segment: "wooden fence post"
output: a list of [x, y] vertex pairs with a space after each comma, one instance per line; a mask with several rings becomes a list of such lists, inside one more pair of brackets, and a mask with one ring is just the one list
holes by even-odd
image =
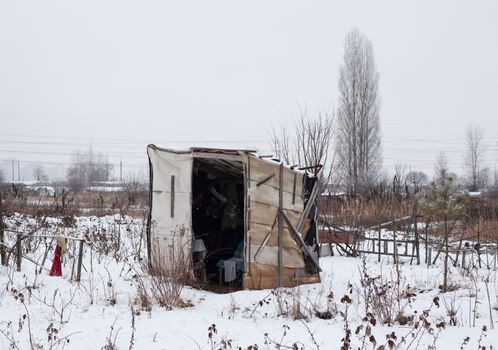
[[393, 241], [393, 264], [396, 264], [397, 258], [397, 241], [396, 232], [397, 227], [396, 226], [396, 222], [394, 218], [394, 211], [392, 208], [392, 215]]
[[380, 206], [378, 202], [377, 214], [378, 228], [378, 262], [382, 261], [381, 260], [381, 222], [380, 215], [381, 217]]
[[489, 259], [489, 254], [488, 247], [486, 244], [485, 248], [486, 258], [486, 266], [489, 271], [491, 269]]
[[420, 247], [419, 240], [418, 231], [417, 212], [417, 203], [415, 199], [413, 218], [414, 224], [415, 244], [417, 261], [417, 265], [420, 265], [420, 250], [419, 245]]
[[429, 223], [426, 223], [424, 230], [425, 234], [425, 261], [429, 266], [430, 264], [430, 260], [428, 258], [429, 254], [428, 256], [428, 227]]
[[16, 259], [17, 271], [20, 272], [21, 270], [21, 233], [17, 233], [16, 252]]
[[[283, 220], [281, 215], [278, 215], [278, 259], [279, 283], [279, 287], [284, 287], [283, 264]], [[283, 164], [280, 164], [279, 173], [279, 214], [282, 210], [283, 206]]]
[[481, 255], [480, 250], [481, 250], [480, 233], [480, 222], [478, 218], [477, 232], [477, 236], [478, 240], [477, 247], [478, 247], [477, 252], [479, 268], [481, 268]]
[[81, 271], [83, 254], [83, 250], [84, 240], [82, 239], [81, 238], [79, 246], [78, 261], [77, 272], [76, 281], [79, 282], [81, 278]]
[[3, 220], [2, 203], [2, 194], [0, 191], [0, 257], [1, 263], [3, 266], [7, 266], [5, 245], [4, 232]]

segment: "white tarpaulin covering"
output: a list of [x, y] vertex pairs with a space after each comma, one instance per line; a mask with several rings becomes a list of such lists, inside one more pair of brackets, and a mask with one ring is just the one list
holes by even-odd
[[192, 237], [191, 225], [192, 219], [191, 205], [192, 187], [192, 170], [193, 160], [191, 151], [171, 151], [153, 146], [149, 146], [147, 150], [151, 164], [152, 175], [153, 177], [152, 188], [150, 241], [154, 265], [160, 261], [163, 265], [175, 258], [186, 258], [190, 256]]

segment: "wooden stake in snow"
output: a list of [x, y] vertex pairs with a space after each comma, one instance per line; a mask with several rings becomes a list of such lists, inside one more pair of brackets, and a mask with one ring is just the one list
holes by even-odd
[[494, 324], [492, 310], [490, 298], [488, 283], [489, 281], [489, 275], [484, 281], [486, 288], [487, 293], [488, 303], [490, 318], [490, 328], [493, 329], [494, 329]]
[[77, 272], [76, 281], [79, 282], [81, 278], [81, 269], [82, 265], [83, 251], [84, 239], [81, 239], [79, 243], [79, 248], [78, 261]]
[[0, 257], [1, 263], [4, 267], [5, 266], [7, 265], [4, 239], [3, 219], [2, 206], [2, 194], [0, 191]]
[[17, 272], [20, 272], [21, 270], [21, 233], [17, 233], [16, 250], [16, 260]]
[[[283, 221], [281, 216], [279, 214], [278, 219], [278, 260], [279, 282], [279, 287], [283, 287], [284, 284], [283, 279], [283, 257], [282, 253], [283, 247]], [[281, 213], [283, 206], [283, 164], [280, 164], [279, 173], [279, 207], [278, 209]]]

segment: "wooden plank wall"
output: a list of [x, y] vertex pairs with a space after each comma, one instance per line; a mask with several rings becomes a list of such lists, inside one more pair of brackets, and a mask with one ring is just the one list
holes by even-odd
[[[248, 161], [247, 202], [247, 227], [246, 244], [248, 248], [245, 252], [250, 255], [246, 261], [248, 265], [244, 279], [244, 288], [255, 289], [275, 288], [279, 286], [278, 273], [278, 238], [277, 217], [279, 197], [279, 163], [265, 160], [250, 156]], [[282, 231], [283, 245], [284, 286], [293, 286], [304, 283], [312, 283], [319, 282], [319, 275], [307, 275], [304, 271], [305, 264], [302, 252], [285, 223]], [[283, 176], [283, 207], [293, 225], [297, 225], [304, 209], [303, 188], [303, 173], [294, 171], [284, 167]], [[262, 246], [269, 232], [270, 235], [266, 243]]]

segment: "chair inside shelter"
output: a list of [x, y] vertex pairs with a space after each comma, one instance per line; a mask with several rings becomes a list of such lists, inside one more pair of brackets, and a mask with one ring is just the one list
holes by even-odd
[[218, 158], [194, 158], [192, 184], [193, 193], [192, 210], [192, 226], [194, 235], [193, 254], [194, 265], [198, 281], [207, 285], [226, 286], [233, 288], [240, 288], [244, 269], [243, 251], [244, 245], [244, 186], [243, 165], [240, 160], [230, 160]]

